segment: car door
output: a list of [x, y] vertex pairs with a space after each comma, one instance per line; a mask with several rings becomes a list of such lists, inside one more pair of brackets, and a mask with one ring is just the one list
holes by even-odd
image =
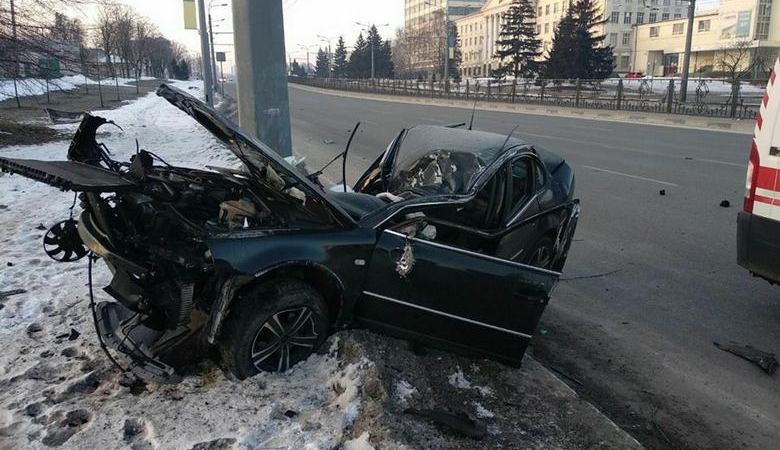
[[[363, 291], [356, 307], [357, 320], [366, 325], [398, 336], [414, 338], [432, 345], [487, 356], [509, 364], [519, 364], [558, 278], [558, 273], [523, 265], [515, 262], [432, 241], [422, 237], [425, 233], [410, 232], [408, 221], [399, 226], [380, 230], [378, 241], [371, 258]], [[424, 219], [419, 219], [418, 231], [425, 226]]]

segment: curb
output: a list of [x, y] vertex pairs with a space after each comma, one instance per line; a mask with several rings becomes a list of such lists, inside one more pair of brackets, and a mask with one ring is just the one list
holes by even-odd
[[[688, 129], [752, 135], [755, 127], [755, 122], [751, 120], [736, 120], [657, 113], [637, 113], [625, 111], [613, 111], [582, 109], [541, 105], [513, 104], [496, 104], [477, 102], [476, 110], [485, 111], [560, 117], [602, 121]], [[475, 107], [474, 103], [469, 101], [400, 96], [381, 94], [334, 90], [293, 83], [288, 83], [291, 88], [335, 96], [387, 102], [467, 109]]]

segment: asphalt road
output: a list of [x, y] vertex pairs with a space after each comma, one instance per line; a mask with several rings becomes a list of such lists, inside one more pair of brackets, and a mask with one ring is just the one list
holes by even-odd
[[[545, 314], [532, 350], [539, 360], [560, 373], [577, 390], [649, 447], [692, 448], [773, 448], [780, 436], [780, 386], [777, 375], [772, 378], [750, 363], [715, 348], [712, 343], [735, 341], [780, 355], [780, 289], [753, 277], [736, 264], [736, 214], [741, 205], [750, 135], [557, 117], [477, 111], [474, 128], [506, 134], [519, 123], [516, 135], [561, 154], [575, 167], [583, 213], [564, 275]], [[401, 128], [421, 124], [443, 124], [468, 120], [469, 110], [347, 98], [290, 87], [294, 151], [307, 155], [310, 170], [340, 152], [355, 121], [363, 122], [350, 154], [348, 178], [351, 183], [384, 149]], [[340, 178], [337, 170], [326, 172], [332, 179]], [[719, 207], [721, 200], [729, 200], [731, 208]]]

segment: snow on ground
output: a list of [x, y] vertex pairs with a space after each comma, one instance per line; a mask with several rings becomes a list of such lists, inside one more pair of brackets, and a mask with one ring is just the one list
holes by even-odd
[[[262, 374], [245, 382], [227, 381], [221, 370], [211, 367], [175, 386], [148, 385], [141, 393], [112, 367], [99, 349], [88, 307], [85, 261], [63, 264], [49, 260], [41, 249], [44, 231], [36, 228], [40, 223], [47, 227], [66, 217], [74, 196], [18, 176], [0, 175], [0, 291], [27, 289], [27, 293], [0, 300], [0, 340], [4, 348], [0, 355], [0, 448], [34, 448], [62, 444], [67, 448], [191, 448], [195, 443], [223, 439], [222, 444], [244, 448], [334, 448], [341, 444], [345, 428], [349, 427], [359, 414], [361, 406], [360, 386], [363, 374], [372, 363], [358, 359], [348, 364], [338, 357], [337, 339], [325, 354], [314, 355], [285, 374]], [[235, 166], [237, 161], [221, 143], [188, 116], [152, 93], [118, 109], [97, 113], [120, 124], [124, 131], [108, 125], [101, 128], [98, 140], [104, 142], [117, 160], [127, 160], [135, 150], [135, 140], [171, 163], [201, 168], [205, 165]], [[68, 141], [35, 146], [1, 148], [0, 155], [19, 158], [65, 159]], [[100, 289], [111, 279], [107, 269], [98, 261], [95, 276], [96, 295], [100, 301], [105, 296]], [[356, 440], [354, 448], [367, 448], [367, 437]], [[69, 341], [71, 330], [76, 330], [79, 336]], [[194, 83], [180, 83], [185, 89]]]
[[[87, 78], [81, 75], [72, 75], [48, 80], [50, 91], [55, 90], [70, 90], [75, 89], [85, 84], [94, 85], [98, 84], [98, 80]], [[42, 95], [46, 93], [46, 79], [24, 78], [18, 79], [16, 88], [20, 97], [29, 96]], [[14, 81], [11, 79], [0, 79], [0, 101], [15, 97], [14, 88]], [[99, 80], [101, 84], [113, 86], [117, 83], [121, 86], [131, 86], [136, 82], [136, 78], [127, 78], [119, 77], [117, 78], [107, 78]], [[143, 76], [139, 80], [150, 80], [156, 78]]]

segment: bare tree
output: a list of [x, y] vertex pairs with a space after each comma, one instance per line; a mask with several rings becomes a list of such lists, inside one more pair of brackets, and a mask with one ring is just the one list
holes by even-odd
[[736, 41], [731, 47], [729, 47], [723, 50], [718, 60], [718, 64], [723, 72], [725, 77], [731, 85], [731, 92], [728, 101], [731, 117], [735, 117], [739, 98], [742, 81], [751, 77], [759, 68], [763, 68], [766, 64], [764, 54], [757, 51], [752, 42], [748, 40]]

